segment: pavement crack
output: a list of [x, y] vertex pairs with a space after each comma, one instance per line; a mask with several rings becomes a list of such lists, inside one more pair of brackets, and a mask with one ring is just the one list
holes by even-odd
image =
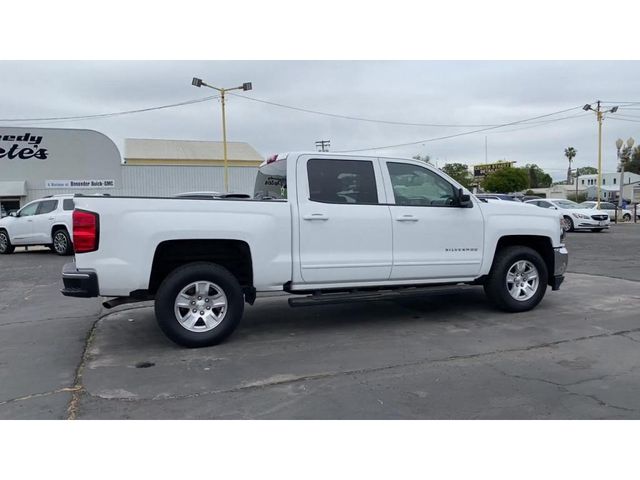
[[79, 410], [79, 406], [80, 398], [85, 389], [82, 383], [82, 377], [89, 349], [95, 337], [96, 329], [100, 319], [96, 319], [93, 324], [87, 335], [82, 355], [74, 376], [74, 384], [72, 397], [67, 408], [67, 420], [76, 420]]
[[73, 392], [77, 391], [77, 387], [64, 387], [51, 391], [31, 394], [7, 400], [0, 402], [0, 406], [12, 403], [29, 400], [36, 398], [39, 398], [65, 392]]
[[[232, 388], [212, 390], [189, 394], [165, 395], [148, 398], [106, 398], [98, 394], [93, 394], [82, 389], [77, 394], [84, 393], [95, 398], [128, 402], [176, 400], [219, 394], [233, 393], [284, 385], [298, 382], [352, 375], [359, 375], [422, 365], [464, 361], [509, 353], [523, 352], [576, 342], [622, 335], [627, 333], [640, 332], [640, 328], [612, 332], [561, 340], [524, 347], [508, 349], [500, 349], [492, 351], [473, 354], [448, 356], [438, 359], [423, 359], [384, 366], [300, 375], [276, 375], [263, 380], [259, 380], [243, 384]], [[542, 379], [521, 377], [522, 380], [528, 380], [545, 382], [560, 388], [566, 388], [565, 385]], [[92, 330], [90, 342], [98, 322], [97, 321]], [[79, 369], [79, 377], [81, 377], [81, 369]], [[83, 354], [83, 368], [85, 359]], [[510, 375], [505, 372], [500, 372], [506, 375]]]

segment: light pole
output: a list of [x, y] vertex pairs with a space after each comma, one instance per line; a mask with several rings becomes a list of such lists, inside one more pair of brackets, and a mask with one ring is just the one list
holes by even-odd
[[252, 82], [247, 82], [238, 87], [228, 88], [222, 88], [213, 86], [206, 83], [202, 80], [196, 77], [192, 78], [192, 85], [199, 88], [205, 86], [216, 90], [221, 93], [222, 115], [223, 145], [224, 165], [224, 185], [225, 193], [228, 193], [228, 163], [227, 152], [226, 129], [225, 102], [225, 93], [234, 90], [240, 90], [247, 91], [252, 90]]
[[597, 103], [597, 107], [595, 110], [590, 104], [586, 104], [582, 109], [586, 111], [595, 111], [598, 123], [598, 168], [597, 191], [597, 209], [600, 209], [601, 188], [602, 178], [602, 122], [605, 113], [614, 113], [618, 110], [618, 106], [611, 107], [610, 109], [603, 111], [601, 108], [601, 103], [598, 99]]
[[[621, 209], [623, 205], [623, 198], [624, 176], [625, 160], [621, 155], [621, 149], [623, 145], [623, 140], [619, 138], [616, 142], [617, 151], [618, 159], [620, 163], [620, 175], [619, 196], [619, 200], [618, 204]], [[629, 153], [631, 153], [635, 141], [631, 136], [626, 143]]]

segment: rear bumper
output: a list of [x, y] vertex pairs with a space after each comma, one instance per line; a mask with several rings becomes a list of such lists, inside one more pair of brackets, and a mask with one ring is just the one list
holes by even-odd
[[74, 262], [63, 265], [62, 276], [64, 287], [61, 291], [64, 296], [86, 298], [99, 296], [99, 287], [97, 275], [95, 271], [87, 269], [78, 270]]

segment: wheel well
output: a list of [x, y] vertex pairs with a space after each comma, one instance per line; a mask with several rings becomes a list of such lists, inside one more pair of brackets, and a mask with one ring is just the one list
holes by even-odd
[[510, 246], [526, 246], [531, 248], [538, 252], [545, 262], [547, 269], [549, 281], [552, 279], [554, 270], [554, 252], [551, 240], [549, 237], [541, 236], [519, 235], [501, 237], [496, 247], [496, 255], [494, 255], [494, 263], [497, 254], [501, 249]]
[[52, 226], [51, 234], [52, 236], [59, 230], [65, 230], [68, 234], [68, 230], [65, 225], [59, 224]]
[[155, 293], [166, 276], [178, 267], [188, 263], [199, 261], [208, 261], [219, 265], [227, 269], [235, 276], [242, 287], [252, 287], [253, 280], [252, 262], [250, 248], [246, 242], [237, 240], [172, 240], [160, 243], [156, 249], [154, 256], [149, 283], [149, 293]]

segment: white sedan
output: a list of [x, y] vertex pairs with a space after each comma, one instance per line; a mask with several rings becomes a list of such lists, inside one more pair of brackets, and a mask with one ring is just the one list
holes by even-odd
[[[618, 219], [627, 222], [631, 221], [633, 217], [633, 212], [628, 209], [621, 209], [614, 204], [609, 202], [600, 202], [600, 210], [608, 214], [610, 219], [610, 220], [614, 220], [616, 215], [617, 210]], [[581, 207], [591, 209], [597, 210], [597, 201], [586, 201], [579, 204]], [[637, 216], [640, 218], [640, 211]]]
[[523, 203], [532, 204], [542, 208], [554, 209], [559, 211], [563, 218], [563, 228], [566, 231], [583, 230], [590, 230], [596, 232], [609, 228], [610, 222], [609, 215], [605, 212], [594, 211], [593, 209], [585, 208], [575, 202], [565, 199], [541, 199], [537, 200], [529, 200]]

